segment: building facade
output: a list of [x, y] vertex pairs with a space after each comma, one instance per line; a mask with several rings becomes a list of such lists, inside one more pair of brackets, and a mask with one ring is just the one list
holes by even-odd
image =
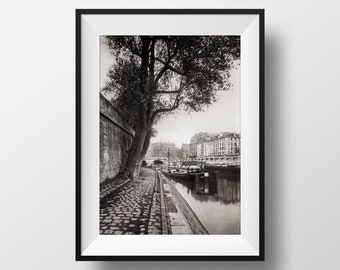
[[148, 151], [145, 158], [147, 160], [163, 160], [168, 158], [168, 156], [171, 158], [178, 158], [179, 153], [179, 149], [176, 147], [174, 143], [166, 142], [156, 142], [158, 143], [154, 143], [150, 144]]
[[153, 161], [160, 160], [166, 163], [170, 162], [178, 165], [175, 166], [179, 166], [184, 162], [195, 162], [203, 164], [222, 165], [240, 165], [240, 133], [222, 132], [217, 134], [213, 134], [204, 132], [200, 132], [192, 136], [189, 144], [182, 144], [181, 148], [176, 147], [175, 143], [165, 142], [152, 143], [150, 146], [145, 159], [148, 164], [152, 164]]
[[191, 138], [190, 143], [190, 152], [189, 157], [185, 160], [190, 161], [197, 161], [214, 164], [219, 163], [223, 164], [227, 164], [239, 165], [240, 161], [240, 134], [238, 133], [222, 132], [218, 134], [213, 134], [205, 133], [201, 132], [196, 134]]
[[214, 141], [205, 141], [203, 144], [203, 156], [214, 156]]
[[190, 155], [190, 144], [182, 144], [181, 148], [182, 156], [183, 159], [188, 158]]

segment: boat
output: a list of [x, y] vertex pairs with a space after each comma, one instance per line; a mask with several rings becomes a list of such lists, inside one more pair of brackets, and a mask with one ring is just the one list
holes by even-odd
[[162, 171], [163, 174], [167, 177], [180, 180], [185, 180], [194, 181], [195, 179], [195, 172], [191, 172], [173, 171]]
[[209, 177], [209, 172], [205, 172], [197, 170], [190, 171], [188, 170], [183, 170], [177, 169], [179, 170], [162, 171], [163, 174], [167, 177], [179, 180], [188, 180], [193, 181], [196, 179], [203, 179]]
[[240, 166], [238, 165], [231, 165], [223, 166], [209, 165], [205, 165], [204, 168], [205, 171], [218, 171], [236, 173], [240, 173]]
[[170, 164], [170, 158], [169, 147], [168, 149], [168, 168], [167, 170], [163, 170], [162, 173], [167, 177], [179, 180], [186, 180], [195, 181], [195, 179], [204, 179], [204, 177], [208, 177], [210, 173], [206, 172], [202, 172], [202, 166], [193, 165], [183, 166], [180, 168], [171, 169]]

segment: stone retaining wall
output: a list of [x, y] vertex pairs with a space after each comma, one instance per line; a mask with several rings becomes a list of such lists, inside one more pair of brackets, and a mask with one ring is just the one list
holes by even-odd
[[100, 183], [104, 182], [106, 180], [114, 178], [126, 161], [129, 149], [135, 134], [134, 130], [125, 123], [119, 113], [107, 99], [100, 93]]

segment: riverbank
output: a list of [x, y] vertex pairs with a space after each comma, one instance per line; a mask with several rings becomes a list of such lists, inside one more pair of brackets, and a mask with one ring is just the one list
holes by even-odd
[[170, 222], [170, 226], [171, 234], [208, 234], [208, 232], [201, 223], [189, 205], [182, 196], [176, 189], [169, 179], [161, 172], [158, 171], [158, 175], [160, 182], [161, 190], [163, 194], [161, 194], [165, 203], [166, 212], [168, 216], [167, 218]]
[[140, 177], [135, 180], [128, 180], [113, 182], [101, 186], [100, 203], [100, 234], [104, 235], [121, 234], [208, 234], [207, 230], [202, 225], [195, 214], [187, 203], [179, 193], [169, 179], [165, 177], [162, 173], [151, 169], [143, 168]]

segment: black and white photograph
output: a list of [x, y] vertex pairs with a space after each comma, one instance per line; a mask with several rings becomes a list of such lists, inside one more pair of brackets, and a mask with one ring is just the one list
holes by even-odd
[[100, 35], [100, 86], [98, 90], [100, 97], [98, 112], [100, 116], [99, 143], [100, 209], [98, 223], [100, 235], [209, 235], [239, 235], [241, 228], [241, 194], [240, 190], [241, 174], [241, 155], [242, 143], [240, 113], [240, 90], [241, 48], [239, 35], [183, 35], [179, 36], [141, 35]]

